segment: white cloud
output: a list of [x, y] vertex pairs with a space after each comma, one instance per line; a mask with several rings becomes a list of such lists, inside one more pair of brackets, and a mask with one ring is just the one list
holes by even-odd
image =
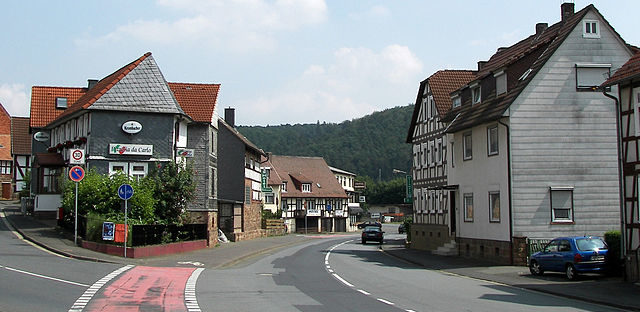
[[87, 37], [76, 40], [76, 44], [82, 46], [104, 45], [114, 42], [133, 40], [140, 42], [167, 44], [188, 43], [205, 44], [209, 46], [225, 47], [235, 51], [273, 50], [277, 43], [274, 35], [279, 32], [296, 30], [307, 25], [322, 23], [327, 19], [327, 6], [324, 0], [309, 0], [305, 1], [289, 0], [281, 0], [273, 2], [264, 0], [247, 0], [225, 1], [219, 0], [197, 1], [159, 0], [158, 4], [171, 10], [173, 15], [177, 12], [182, 17], [172, 20], [157, 19], [151, 20], [137, 20], [118, 27], [108, 34], [97, 37]]
[[237, 103], [239, 124], [266, 124], [263, 120], [271, 120], [270, 124], [289, 123], [311, 123], [316, 121], [339, 122], [359, 117], [388, 108], [411, 103], [415, 97], [416, 84], [422, 71], [423, 64], [406, 46], [390, 45], [377, 52], [366, 48], [341, 48], [335, 51], [333, 62], [328, 65], [310, 65], [299, 77], [271, 95], [266, 95], [250, 100], [243, 100]]
[[25, 90], [25, 86], [21, 84], [0, 84], [0, 102], [7, 111], [11, 116], [20, 116], [22, 117], [29, 116], [30, 111], [30, 107], [27, 94]]

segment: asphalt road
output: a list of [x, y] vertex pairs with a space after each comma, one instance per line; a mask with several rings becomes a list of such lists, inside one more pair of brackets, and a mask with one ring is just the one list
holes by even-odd
[[[360, 244], [359, 236], [323, 237], [269, 253], [247, 258], [223, 269], [179, 267], [130, 266], [74, 260], [50, 254], [19, 239], [0, 221], [0, 311], [69, 311], [75, 303], [86, 311], [188, 311], [187, 306], [207, 311], [478, 311], [620, 311], [611, 308], [464, 277], [436, 270], [426, 270], [390, 256], [382, 251], [377, 243]], [[385, 244], [399, 244], [404, 236], [396, 233], [397, 225], [385, 225]]]

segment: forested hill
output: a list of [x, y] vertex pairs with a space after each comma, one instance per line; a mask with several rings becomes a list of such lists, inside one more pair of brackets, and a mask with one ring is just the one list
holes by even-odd
[[392, 170], [399, 169], [408, 172], [411, 165], [411, 146], [405, 142], [414, 106], [409, 105], [389, 109], [360, 118], [338, 124], [332, 123], [325, 123], [270, 126], [239, 126], [238, 130], [251, 141], [266, 152], [270, 152], [276, 155], [301, 156], [322, 156], [330, 166], [352, 172], [360, 176], [367, 176], [377, 179], [380, 171], [383, 180], [394, 178]]

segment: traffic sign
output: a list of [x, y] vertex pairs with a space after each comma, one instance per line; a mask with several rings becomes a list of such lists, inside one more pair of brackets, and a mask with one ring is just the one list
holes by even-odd
[[69, 162], [71, 164], [85, 164], [85, 150], [83, 149], [70, 149], [69, 152], [70, 153]]
[[79, 166], [75, 166], [71, 168], [69, 172], [69, 176], [72, 181], [77, 182], [81, 181], [84, 177], [85, 176], [85, 172], [83, 168]]
[[118, 189], [118, 195], [121, 199], [126, 200], [127, 200], [131, 198], [134, 192], [132, 186], [128, 184], [122, 184]]

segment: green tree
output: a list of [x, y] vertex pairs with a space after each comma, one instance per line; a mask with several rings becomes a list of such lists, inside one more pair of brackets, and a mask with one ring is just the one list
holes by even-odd
[[171, 223], [181, 223], [186, 210], [186, 204], [194, 198], [195, 186], [193, 168], [191, 162], [181, 163], [177, 163], [173, 161], [163, 166], [160, 170], [154, 170], [149, 176], [155, 181], [155, 192], [154, 196], [157, 200], [156, 215], [158, 219]]

